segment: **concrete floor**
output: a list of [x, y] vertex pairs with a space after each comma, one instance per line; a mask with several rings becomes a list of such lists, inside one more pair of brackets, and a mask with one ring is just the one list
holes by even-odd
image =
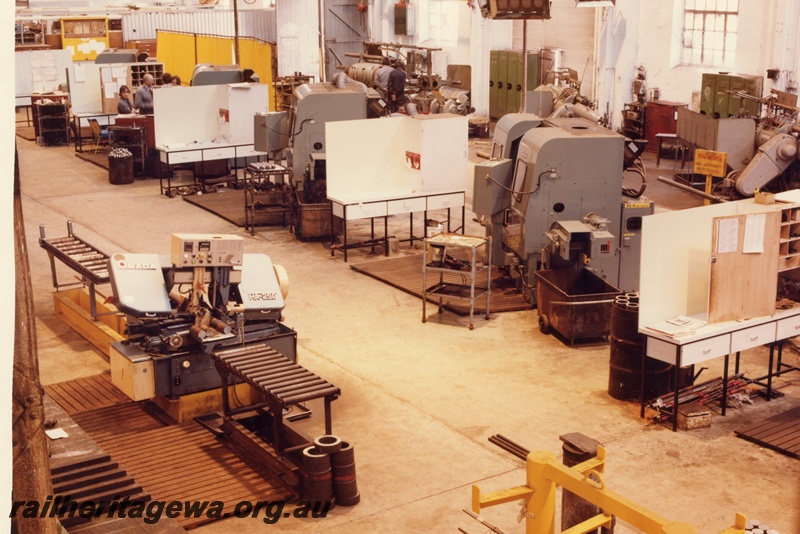
[[[615, 400], [607, 394], [609, 349], [607, 343], [571, 346], [538, 331], [536, 310], [491, 315], [490, 320], [476, 319], [476, 329], [468, 331], [466, 318], [447, 313], [421, 323], [421, 300], [354, 271], [319, 242], [300, 242], [283, 227], [262, 227], [255, 236], [181, 200], [160, 195], [158, 180], [138, 180], [130, 185], [109, 185], [107, 171], [76, 158], [71, 147], [43, 147], [18, 138], [22, 198], [36, 312], [41, 381], [44, 385], [99, 373], [110, 368], [107, 359], [54, 315], [48, 256], [36, 245], [42, 223], [51, 237], [66, 235], [66, 220], [72, 220], [77, 235], [109, 254], [118, 251], [168, 253], [173, 232], [230, 233], [244, 237], [247, 252], [265, 253], [286, 268], [291, 281], [284, 322], [297, 331], [300, 363], [341, 388], [343, 394], [333, 405], [333, 433], [354, 444], [361, 503], [353, 508], [335, 507], [326, 519], [283, 519], [275, 526], [285, 531], [339, 533], [368, 532], [483, 532], [487, 529], [461, 511], [470, 506], [472, 483], [488, 492], [525, 484], [525, 464], [486, 440], [498, 432], [529, 448], [561, 455], [560, 435], [578, 431], [601, 442], [607, 449], [606, 485], [664, 517], [693, 524], [700, 533], [715, 533], [733, 524], [735, 512], [764, 521], [783, 534], [800, 533], [800, 462], [735, 437], [734, 430], [800, 405], [800, 376], [789, 375], [776, 381], [786, 395], [780, 400], [729, 410], [727, 417], [714, 416], [711, 428], [675, 433], [663, 426], [647, 425], [638, 415], [639, 405]], [[525, 532], [517, 502], [485, 510], [483, 517], [507, 533]], [[260, 519], [230, 519], [199, 528], [198, 532], [260, 532], [265, 527]], [[743, 367], [750, 377], [765, 371], [767, 350], [755, 349], [743, 353]], [[668, 190], [672, 205], [659, 205], [659, 209], [699, 204], [696, 199]], [[312, 404], [316, 416], [303, 424], [311, 435], [322, 434], [321, 408]], [[351, 264], [383, 258], [360, 248], [350, 255]], [[720, 375], [722, 360], [712, 362], [704, 378]], [[798, 354], [787, 350], [787, 361], [800, 366]], [[407, 218], [397, 223], [399, 236], [407, 233]], [[649, 193], [659, 202], [653, 171]], [[663, 163], [660, 172], [667, 176], [673, 162]], [[470, 221], [467, 233], [480, 233], [480, 228]], [[620, 523], [616, 532], [636, 531]]]

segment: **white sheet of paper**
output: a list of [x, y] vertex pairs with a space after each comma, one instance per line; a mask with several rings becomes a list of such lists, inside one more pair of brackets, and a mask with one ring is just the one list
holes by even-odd
[[101, 75], [101, 79], [103, 83], [107, 83], [112, 81], [112, 68], [105, 67], [100, 69]]
[[85, 67], [80, 64], [74, 64], [74, 70], [75, 82], [82, 83], [86, 82], [86, 76]]
[[739, 220], [737, 217], [718, 220], [717, 245], [717, 253], [723, 253], [736, 252], [738, 249], [738, 242]]
[[760, 214], [751, 214], [746, 216], [745, 226], [743, 248], [743, 253], [764, 253], [764, 240], [766, 220], [766, 214], [762, 213]]
[[104, 84], [104, 97], [108, 99], [113, 99], [115, 96], [115, 92], [117, 91], [118, 87], [116, 82], [108, 82]]
[[113, 67], [112, 68], [112, 77], [115, 79], [122, 78], [126, 78], [127, 76], [127, 68], [124, 66], [115, 66]]
[[69, 437], [69, 436], [64, 429], [59, 427], [54, 429], [46, 429], [45, 434], [51, 439], [55, 440]]

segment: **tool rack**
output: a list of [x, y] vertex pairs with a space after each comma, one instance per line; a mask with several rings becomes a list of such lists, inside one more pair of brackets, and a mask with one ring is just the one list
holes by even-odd
[[[71, 221], [67, 221], [68, 236], [50, 239], [45, 238], [45, 226], [40, 224], [40, 246], [48, 253], [51, 269], [53, 284], [56, 290], [77, 285], [88, 286], [90, 295], [90, 310], [92, 319], [96, 320], [99, 315], [97, 311], [95, 286], [101, 284], [109, 282], [109, 256], [74, 235]], [[57, 259], [81, 276], [81, 281], [62, 284], [58, 282], [55, 264], [55, 259]]]
[[[422, 323], [426, 322], [426, 305], [429, 295], [438, 295], [438, 312], [442, 313], [443, 297], [465, 299], [469, 299], [470, 309], [469, 330], [474, 328], [473, 318], [475, 303], [477, 299], [485, 295], [486, 302], [485, 319], [489, 319], [490, 314], [492, 249], [491, 244], [491, 237], [478, 237], [447, 233], [442, 233], [424, 239], [423, 256], [423, 289], [422, 298], [423, 306]], [[462, 270], [448, 263], [446, 249], [454, 248], [468, 251], [469, 270]], [[443, 279], [446, 273], [453, 274], [460, 274], [466, 282], [458, 283], [447, 282]], [[487, 279], [485, 288], [480, 288], [475, 285], [478, 274], [486, 272]], [[438, 281], [429, 287], [427, 279], [428, 271], [439, 273]], [[485, 261], [479, 266], [478, 249], [485, 247]], [[431, 250], [440, 249], [441, 255], [437, 258], [431, 258]]]
[[[290, 171], [285, 167], [279, 164], [264, 162], [248, 164], [243, 170], [245, 222], [245, 229], [250, 231], [251, 235], [255, 235], [255, 224], [256, 212], [270, 214], [281, 215], [283, 225], [287, 224], [287, 214], [291, 218], [292, 211], [291, 200], [292, 196], [287, 181]], [[275, 189], [267, 191], [263, 190], [264, 184], [275, 184]]]

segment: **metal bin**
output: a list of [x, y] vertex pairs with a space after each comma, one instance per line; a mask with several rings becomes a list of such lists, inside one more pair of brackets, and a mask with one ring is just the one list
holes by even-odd
[[609, 335], [611, 308], [614, 298], [623, 292], [586, 269], [560, 269], [536, 271], [536, 298], [539, 317], [540, 332], [547, 334], [554, 330], [573, 343], [575, 339], [605, 337]]

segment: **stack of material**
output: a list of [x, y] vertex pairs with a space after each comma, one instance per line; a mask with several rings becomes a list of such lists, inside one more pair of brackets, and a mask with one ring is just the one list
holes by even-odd
[[[721, 401], [723, 393], [724, 382], [722, 378], [718, 377], [705, 382], [684, 388], [680, 390], [678, 400], [679, 406], [691, 403], [697, 403], [703, 405]], [[740, 399], [742, 394], [752, 381], [744, 378], [744, 373], [739, 373], [728, 378], [727, 387], [727, 399], [728, 405], [740, 405]], [[657, 411], [656, 421], [663, 421], [670, 417], [673, 411], [674, 393], [669, 393], [656, 398], [648, 403], [649, 407]]]

